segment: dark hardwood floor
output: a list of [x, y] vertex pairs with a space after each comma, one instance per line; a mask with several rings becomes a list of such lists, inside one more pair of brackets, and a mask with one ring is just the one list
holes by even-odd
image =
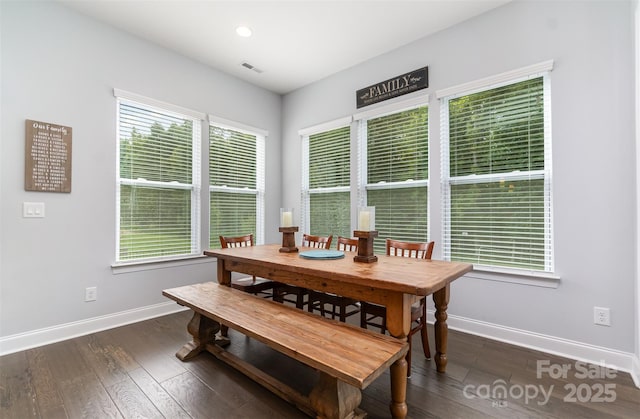
[[[298, 410], [208, 354], [203, 354], [188, 362], [182, 363], [173, 355], [190, 338], [185, 329], [191, 312], [182, 312], [171, 315], [0, 357], [0, 418], [195, 418], [300, 418], [305, 416]], [[418, 335], [414, 336], [412, 376], [409, 380], [407, 395], [410, 418], [640, 418], [640, 389], [636, 388], [628, 374], [580, 364], [575, 361], [449, 330], [447, 374], [436, 373], [434, 363], [423, 358]], [[305, 393], [310, 389], [316, 373], [231, 330], [231, 350]], [[390, 394], [388, 371], [364, 391], [361, 407], [368, 412], [370, 418], [388, 418]], [[561, 374], [563, 364], [570, 368], [565, 374]]]

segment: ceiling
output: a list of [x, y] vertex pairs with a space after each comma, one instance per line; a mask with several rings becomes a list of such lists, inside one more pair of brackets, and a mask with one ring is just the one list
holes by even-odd
[[[456, 24], [506, 3], [512, 0], [453, 0], [321, 1], [291, 0], [287, 1], [141, 0], [56, 0], [72, 9], [253, 84], [280, 94], [287, 93], [435, 32]], [[241, 24], [252, 28], [253, 34], [249, 39], [238, 36], [234, 30]], [[249, 63], [261, 72], [246, 68], [242, 63]]]

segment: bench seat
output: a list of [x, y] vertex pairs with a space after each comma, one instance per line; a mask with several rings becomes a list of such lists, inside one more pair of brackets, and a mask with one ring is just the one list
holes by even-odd
[[[353, 417], [361, 397], [359, 389], [364, 389], [395, 362], [404, 358], [408, 349], [407, 342], [313, 314], [279, 303], [260, 298], [213, 282], [209, 282], [164, 290], [163, 295], [194, 311], [194, 317], [187, 328], [194, 339], [176, 354], [181, 360], [186, 360], [205, 350], [224, 360], [281, 396], [309, 413], [308, 408], [318, 417]], [[274, 349], [321, 372], [320, 379], [309, 396], [298, 395], [293, 389], [285, 389], [284, 384], [268, 378], [251, 366], [221, 348], [222, 344], [228, 343], [214, 337], [220, 325], [227, 326], [261, 342]], [[334, 397], [333, 392], [344, 393], [348, 399], [357, 399], [329, 407], [333, 402], [325, 400]]]

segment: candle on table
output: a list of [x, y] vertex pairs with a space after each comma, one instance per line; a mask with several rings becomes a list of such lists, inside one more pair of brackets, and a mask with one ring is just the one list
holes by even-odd
[[368, 211], [360, 211], [359, 215], [358, 230], [363, 231], [370, 231], [370, 212]]
[[360, 231], [369, 231], [367, 232], [375, 231], [375, 206], [364, 206], [358, 208], [357, 230]]
[[283, 212], [282, 213], [281, 226], [284, 227], [291, 227], [293, 223], [292, 211], [285, 211]]

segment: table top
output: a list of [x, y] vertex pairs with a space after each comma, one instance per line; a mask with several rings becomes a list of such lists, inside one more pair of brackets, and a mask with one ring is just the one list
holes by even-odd
[[[345, 252], [345, 258], [332, 260], [314, 260], [301, 258], [298, 253], [286, 253], [278, 252], [281, 246], [276, 244], [247, 247], [205, 250], [205, 255], [236, 263], [258, 265], [266, 268], [282, 270], [349, 284], [365, 286], [378, 289], [423, 296], [429, 295], [473, 269], [473, 265], [467, 263], [409, 258], [394, 256], [378, 255], [378, 261], [372, 263], [354, 262], [353, 257], [357, 253]], [[299, 246], [299, 252], [315, 249]]]

